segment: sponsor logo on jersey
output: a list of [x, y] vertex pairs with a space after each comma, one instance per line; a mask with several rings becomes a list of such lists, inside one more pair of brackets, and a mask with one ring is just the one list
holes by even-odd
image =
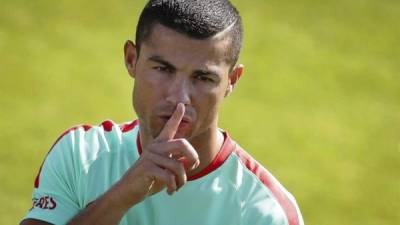
[[33, 198], [32, 200], [33, 204], [32, 205], [32, 209], [34, 208], [38, 208], [50, 210], [54, 210], [57, 206], [57, 204], [53, 197], [47, 196], [43, 196], [39, 198]]

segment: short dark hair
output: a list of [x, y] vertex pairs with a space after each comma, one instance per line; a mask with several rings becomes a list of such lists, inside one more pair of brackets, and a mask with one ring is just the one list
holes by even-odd
[[140, 45], [148, 39], [155, 24], [160, 24], [195, 39], [205, 39], [215, 35], [231, 26], [226, 37], [231, 38], [231, 43], [227, 53], [227, 62], [234, 66], [238, 59], [242, 43], [243, 29], [240, 15], [236, 8], [227, 0], [149, 0], [141, 14], [136, 29], [136, 44], [138, 56], [140, 53]]

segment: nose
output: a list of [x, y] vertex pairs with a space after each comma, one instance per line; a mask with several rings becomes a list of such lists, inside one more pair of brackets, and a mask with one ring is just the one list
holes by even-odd
[[175, 76], [175, 77], [168, 88], [167, 93], [166, 101], [173, 105], [177, 105], [178, 103], [182, 103], [188, 106], [191, 102], [190, 97], [190, 82], [182, 76]]

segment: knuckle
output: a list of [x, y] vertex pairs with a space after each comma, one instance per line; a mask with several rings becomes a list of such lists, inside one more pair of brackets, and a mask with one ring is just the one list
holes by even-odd
[[181, 138], [176, 140], [177, 144], [180, 148], [189, 149], [191, 145], [190, 144], [186, 139]]
[[171, 174], [173, 173], [168, 172], [167, 175], [167, 181], [172, 184], [173, 183], [175, 183], [175, 175]]
[[179, 173], [183, 171], [184, 171], [182, 164], [177, 160], [175, 159], [174, 158], [171, 164], [174, 169], [174, 171], [179, 172]]
[[147, 152], [148, 151], [144, 152], [141, 156], [142, 160], [145, 165], [147, 165], [149, 162], [154, 161], [154, 153], [153, 153], [149, 151]]
[[154, 139], [153, 143], [158, 144], [166, 141], [167, 139], [166, 138], [162, 136], [159, 136]]
[[154, 142], [148, 145], [148, 146], [144, 152], [156, 152], [159, 146], [158, 145], [159, 142]]
[[159, 170], [159, 176], [163, 178], [162, 179], [166, 182], [169, 182], [171, 174], [168, 170], [164, 169], [163, 170]]
[[165, 146], [159, 143], [152, 143], [152, 145], [147, 148], [146, 149], [143, 153], [143, 154], [147, 152], [148, 152], [148, 154], [153, 156], [156, 155], [160, 154], [160, 152], [162, 152], [165, 147]]

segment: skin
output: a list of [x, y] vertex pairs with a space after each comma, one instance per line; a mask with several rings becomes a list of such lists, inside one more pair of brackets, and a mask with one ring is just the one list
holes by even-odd
[[185, 107], [185, 115], [175, 138], [186, 138], [199, 154], [201, 164], [197, 169], [189, 172], [189, 176], [196, 173], [209, 164], [217, 153], [222, 143], [223, 139], [217, 128], [219, 108], [223, 100], [232, 90], [233, 86], [243, 72], [243, 65], [236, 66], [231, 72], [231, 65], [225, 61], [225, 53], [230, 41], [225, 36], [226, 32], [222, 32], [209, 39], [203, 40], [192, 39], [161, 25], [155, 25], [151, 36], [141, 47], [140, 57], [137, 56], [134, 44], [128, 41], [125, 45], [126, 64], [129, 74], [136, 80], [133, 95], [133, 104], [141, 125], [140, 135], [143, 146], [152, 141], [160, 131], [178, 103], [183, 103]]
[[[164, 189], [171, 195], [185, 185], [187, 178], [205, 168], [213, 159], [218, 152], [223, 142], [223, 135], [217, 130], [219, 108], [224, 99], [231, 91], [243, 72], [243, 65], [233, 67], [225, 60], [225, 52], [229, 44], [229, 39], [225, 37], [226, 31], [221, 32], [213, 37], [203, 40], [193, 39], [156, 23], [153, 29], [149, 39], [142, 43], [140, 55], [136, 54], [136, 47], [131, 41], [127, 41], [124, 47], [126, 68], [131, 77], [135, 79], [135, 84], [133, 94], [133, 105], [140, 122], [140, 136], [142, 144], [143, 152], [138, 160], [114, 186], [74, 217], [68, 224], [117, 224], [129, 208], [144, 200], [148, 196], [159, 192]], [[44, 225], [49, 223], [36, 220], [28, 219], [21, 222], [21, 225]]]

